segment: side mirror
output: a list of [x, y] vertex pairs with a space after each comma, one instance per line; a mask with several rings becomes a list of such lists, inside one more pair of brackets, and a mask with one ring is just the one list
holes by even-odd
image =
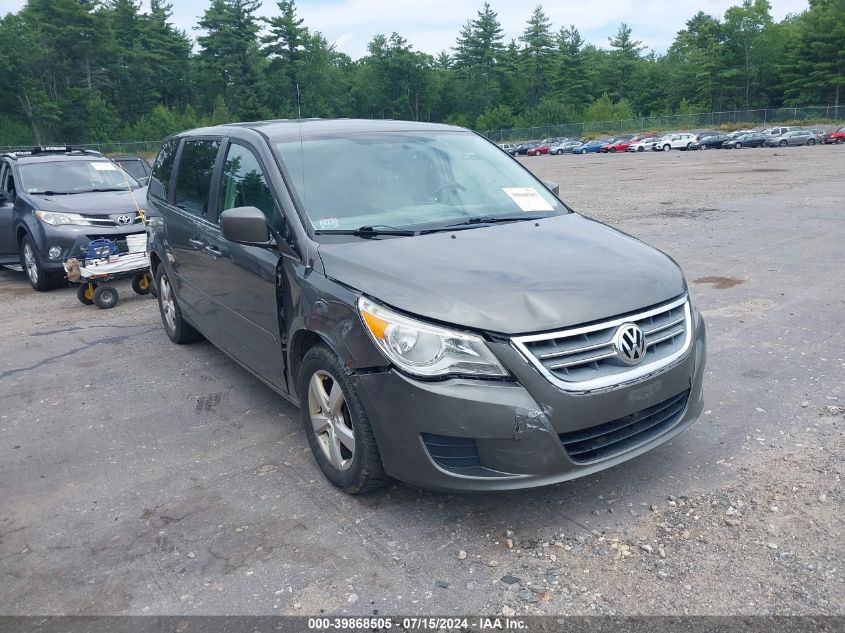
[[548, 180], [543, 181], [545, 185], [555, 196], [559, 196], [559, 185], [555, 181]]
[[226, 240], [240, 244], [260, 246], [266, 246], [270, 244], [269, 230], [265, 216], [262, 211], [253, 206], [231, 208], [221, 213], [219, 217], [222, 234]]

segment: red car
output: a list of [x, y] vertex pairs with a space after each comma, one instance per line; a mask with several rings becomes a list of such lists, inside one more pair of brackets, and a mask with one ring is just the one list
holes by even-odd
[[838, 144], [842, 144], [845, 140], [845, 127], [841, 127], [836, 131], [830, 134], [830, 142]]
[[542, 154], [549, 154], [550, 150], [550, 144], [542, 144], [527, 151], [527, 155], [532, 156], [538, 156]]
[[640, 140], [653, 136], [653, 134], [639, 134], [629, 138], [619, 137], [602, 149], [602, 151], [606, 153], [627, 152], [630, 145]]

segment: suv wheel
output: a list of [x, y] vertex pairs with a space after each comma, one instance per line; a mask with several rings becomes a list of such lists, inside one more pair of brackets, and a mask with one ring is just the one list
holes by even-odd
[[384, 486], [390, 480], [384, 472], [378, 448], [369, 421], [354, 387], [348, 377], [345, 369], [331, 350], [323, 345], [317, 345], [309, 350], [303, 359], [300, 371], [298, 389], [302, 419], [307, 439], [316, 461], [323, 473], [330, 482], [350, 494], [363, 494]]
[[56, 281], [55, 276], [48, 273], [44, 270], [38, 260], [35, 247], [34, 247], [30, 238], [27, 234], [23, 239], [20, 246], [20, 259], [21, 265], [30, 283], [35, 290], [40, 291], [44, 291], [49, 290], [56, 286]]
[[172, 286], [163, 266], [159, 266], [157, 277], [158, 300], [162, 321], [168, 337], [176, 344], [184, 344], [196, 341], [200, 338], [200, 334], [183, 317]]
[[663, 151], [666, 152], [670, 151], [671, 147], [669, 144], [665, 144], [663, 147]]

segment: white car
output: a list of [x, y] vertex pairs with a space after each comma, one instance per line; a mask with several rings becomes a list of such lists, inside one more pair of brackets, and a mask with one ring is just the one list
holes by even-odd
[[516, 145], [512, 143], [502, 143], [498, 145], [502, 150], [512, 155], [516, 153]]
[[661, 138], [653, 145], [652, 149], [655, 151], [668, 151], [672, 149], [688, 150], [696, 140], [695, 135], [688, 133], [676, 133], [667, 135]]
[[648, 138], [641, 139], [633, 143], [628, 146], [627, 152], [642, 152], [648, 149], [653, 149], [655, 143], [659, 142], [661, 138], [655, 137], [646, 137]]

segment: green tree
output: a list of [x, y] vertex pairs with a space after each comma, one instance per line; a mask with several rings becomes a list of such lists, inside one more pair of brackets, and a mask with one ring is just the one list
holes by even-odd
[[267, 114], [261, 80], [264, 59], [260, 56], [257, 37], [260, 28], [255, 13], [260, 5], [260, 0], [213, 0], [198, 23], [198, 27], [206, 32], [197, 38], [200, 49], [198, 59], [205, 84], [206, 99], [219, 93], [223, 95], [227, 108], [239, 118], [247, 120], [261, 118]]
[[475, 19], [468, 21], [460, 33], [455, 47], [454, 68], [460, 80], [467, 111], [473, 113], [489, 109], [498, 99], [500, 91], [499, 68], [504, 51], [503, 31], [496, 14], [486, 1]]
[[520, 39], [524, 45], [521, 54], [522, 66], [526, 74], [530, 106], [536, 107], [544, 95], [549, 91], [551, 80], [551, 71], [554, 53], [554, 39], [552, 34], [550, 21], [544, 12], [542, 6], [538, 4], [534, 10]]

